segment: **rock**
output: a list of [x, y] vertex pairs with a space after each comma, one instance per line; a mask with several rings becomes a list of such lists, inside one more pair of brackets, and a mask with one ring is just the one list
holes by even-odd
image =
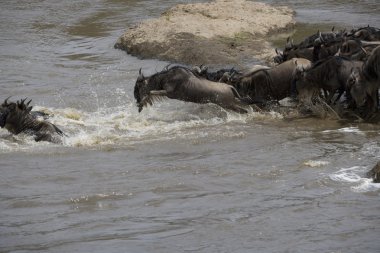
[[274, 7], [267, 4], [242, 0], [217, 0], [209, 3], [183, 4], [178, 5], [163, 13], [159, 18], [148, 20], [134, 27], [128, 29], [126, 33], [120, 37], [116, 43], [115, 48], [126, 50], [129, 54], [143, 58], [153, 58], [187, 64], [236, 64], [258, 60], [270, 59], [274, 54], [274, 50], [266, 39], [269, 35], [284, 31], [294, 26], [294, 12], [287, 7]]
[[380, 183], [380, 162], [379, 162], [367, 173], [367, 177], [372, 178], [374, 183]]

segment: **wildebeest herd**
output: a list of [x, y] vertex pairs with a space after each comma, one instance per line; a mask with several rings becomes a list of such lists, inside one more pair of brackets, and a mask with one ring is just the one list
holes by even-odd
[[[315, 108], [326, 108], [334, 113], [340, 119], [370, 122], [380, 122], [378, 91], [380, 87], [380, 29], [368, 26], [348, 31], [342, 31], [316, 32], [296, 45], [289, 37], [282, 51], [275, 49], [276, 55], [273, 60], [276, 65], [272, 66], [256, 65], [247, 70], [238, 70], [233, 68], [211, 71], [205, 66], [168, 66], [158, 73], [145, 77], [140, 69], [134, 89], [134, 95], [140, 113], [147, 104], [152, 105], [155, 100], [167, 98], [197, 103], [214, 103], [226, 109], [239, 113], [248, 113], [248, 108], [261, 111], [273, 110], [274, 106], [281, 106], [278, 102], [285, 98], [290, 97], [295, 104], [294, 109], [309, 116], [315, 116]], [[35, 141], [44, 141], [59, 142], [59, 137], [65, 135], [58, 127], [47, 121], [43, 113], [31, 111], [32, 107], [24, 100], [9, 103], [7, 98], [0, 108], [0, 127], [5, 128], [13, 134], [25, 133], [35, 136]], [[380, 178], [380, 171], [374, 168], [372, 178]]]
[[293, 98], [301, 112], [315, 116], [314, 108], [321, 104], [333, 112], [340, 119], [373, 122], [379, 122], [378, 108], [379, 104], [378, 91], [380, 87], [380, 29], [368, 26], [348, 31], [342, 31], [318, 32], [306, 38], [300, 44], [295, 44], [288, 38], [283, 52], [276, 49], [274, 62], [278, 64], [272, 67], [256, 65], [252, 69], [244, 71], [233, 69], [221, 69], [210, 72], [206, 66], [194, 67], [174, 66], [145, 78], [140, 69], [134, 92], [140, 112], [146, 104], [152, 104], [155, 99], [164, 97], [198, 103], [214, 103], [224, 108], [241, 113], [247, 113], [246, 106], [251, 105], [262, 110], [268, 109], [268, 105], [288, 97]]

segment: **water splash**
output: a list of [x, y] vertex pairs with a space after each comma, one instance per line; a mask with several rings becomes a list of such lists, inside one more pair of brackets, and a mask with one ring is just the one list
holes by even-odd
[[328, 161], [324, 161], [312, 160], [307, 160], [309, 161], [305, 161], [303, 164], [306, 166], [313, 167], [322, 167], [328, 165], [329, 163]]
[[347, 168], [343, 168], [336, 172], [330, 175], [329, 176], [332, 181], [347, 183], [351, 185], [351, 190], [355, 192], [367, 192], [376, 191], [380, 189], [380, 184], [376, 183], [373, 183], [372, 179], [364, 177], [364, 176], [369, 169], [369, 168], [362, 166], [352, 166], [354, 167]]
[[[130, 146], [136, 143], [175, 139], [196, 139], [217, 136], [237, 138], [244, 136], [243, 132], [232, 129], [226, 129], [228, 123], [239, 124], [243, 125], [256, 119], [280, 119], [280, 115], [276, 113], [270, 113], [264, 114], [251, 111], [247, 116], [228, 111], [212, 104], [201, 105], [172, 100], [156, 104], [152, 107], [145, 108], [142, 113], [138, 113], [135, 104], [131, 102], [126, 104], [112, 107], [101, 107], [92, 113], [73, 108], [57, 108], [34, 106], [35, 110], [42, 111], [50, 115], [48, 120], [63, 130], [67, 137], [63, 137], [63, 146], [68, 147], [100, 148], [104, 146]], [[3, 129], [0, 133], [0, 152], [31, 151], [37, 146], [42, 147], [58, 146], [54, 144], [44, 142], [36, 143], [31, 136], [24, 135], [12, 136]]]

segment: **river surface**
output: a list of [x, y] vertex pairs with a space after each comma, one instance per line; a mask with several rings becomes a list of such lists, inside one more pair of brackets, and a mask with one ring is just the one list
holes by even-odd
[[[0, 8], [0, 100], [13, 95], [11, 99], [32, 98], [35, 109], [48, 111], [55, 115], [49, 119], [67, 134], [62, 145], [34, 142], [32, 138], [24, 135], [12, 136], [3, 128], [0, 132], [0, 252], [163, 252], [380, 252], [380, 187], [363, 176], [380, 158], [380, 126], [368, 124], [342, 124], [332, 120], [305, 119], [287, 120], [278, 113], [239, 115], [225, 111], [214, 105], [201, 105], [167, 100], [145, 109], [139, 114], [133, 98], [133, 88], [140, 67], [147, 76], [160, 70], [169, 63], [155, 60], [140, 60], [112, 47], [115, 41], [129, 27], [145, 19], [155, 17], [172, 5], [195, 1], [49, 0], [1, 0]], [[378, 1], [295, 1], [266, 1], [278, 5], [288, 4], [297, 11], [298, 29], [313, 34], [320, 26], [359, 27], [369, 24], [380, 28], [380, 5]]]

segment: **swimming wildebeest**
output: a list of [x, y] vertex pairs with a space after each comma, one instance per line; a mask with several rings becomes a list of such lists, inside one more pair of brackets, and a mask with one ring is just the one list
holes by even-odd
[[242, 98], [234, 87], [227, 84], [210, 81], [199, 76], [191, 70], [185, 67], [179, 66], [174, 66], [172, 68], [159, 72], [148, 77], [144, 77], [140, 69], [134, 90], [134, 95], [140, 113], [146, 104], [152, 104], [155, 98], [166, 97], [194, 103], [214, 103], [226, 109], [232, 110], [239, 113], [247, 113], [247, 110], [242, 107], [250, 103], [250, 98]]
[[265, 103], [273, 100], [278, 101], [286, 97], [290, 96], [292, 88], [293, 76], [297, 65], [306, 68], [312, 63], [309, 60], [301, 58], [294, 58], [269, 69], [260, 69], [249, 74], [241, 77], [232, 84], [237, 88], [237, 89], [240, 94], [251, 97], [253, 101], [258, 102]]
[[367, 177], [372, 178], [374, 183], [380, 183], [380, 162], [379, 162], [368, 172], [367, 173]]
[[[296, 86], [299, 96], [301, 102], [311, 103], [313, 97], [318, 96], [322, 89], [325, 93], [327, 103], [331, 103], [330, 102], [336, 92], [339, 91], [338, 100], [342, 94], [346, 91], [346, 85], [347, 81], [350, 76], [352, 68], [359, 67], [362, 65], [362, 61], [352, 61], [343, 57], [333, 56], [326, 59], [319, 61], [315, 63], [307, 70], [306, 70], [300, 75], [298, 80], [296, 80]], [[330, 94], [327, 97], [327, 92]]]
[[18, 135], [16, 134], [24, 133], [29, 134], [35, 136], [35, 141], [47, 141], [57, 143], [61, 141], [58, 137], [64, 135], [62, 131], [58, 127], [51, 123], [45, 120], [41, 120], [36, 116], [40, 113], [34, 114], [36, 113], [31, 112], [33, 106], [29, 106], [31, 100], [25, 104], [25, 99], [16, 102], [8, 102], [8, 97], [0, 107], [0, 127], [6, 129], [13, 134]]
[[362, 67], [360, 72], [355, 72], [354, 68], [351, 76], [353, 83], [350, 90], [353, 98], [355, 101], [357, 106], [364, 106], [366, 103], [368, 108], [367, 108], [369, 113], [377, 111], [379, 102], [378, 90], [380, 87], [380, 45], [373, 50], [371, 54], [365, 62]]

